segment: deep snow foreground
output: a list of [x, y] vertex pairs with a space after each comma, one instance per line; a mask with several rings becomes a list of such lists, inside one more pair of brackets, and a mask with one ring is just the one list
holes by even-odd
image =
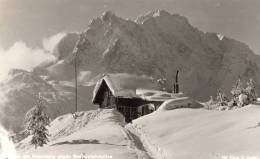
[[133, 122], [130, 126], [138, 133], [142, 141], [148, 145], [150, 150], [159, 158], [182, 159], [203, 159], [230, 158], [234, 157], [243, 158], [243, 157], [256, 159], [260, 157], [260, 105], [251, 105], [240, 109], [225, 111], [216, 111], [200, 109], [190, 109], [186, 108], [160, 112], [155, 112], [151, 114], [135, 120]]
[[81, 155], [85, 154], [85, 159], [95, 154], [97, 159], [103, 156], [103, 158], [124, 159], [210, 159], [241, 158], [260, 159], [260, 105], [251, 105], [242, 108], [226, 111], [199, 109], [182, 108], [164, 111], [158, 111], [135, 120], [132, 123], [125, 125], [122, 115], [116, 111], [110, 109], [96, 110], [78, 113], [78, 117], [74, 119], [71, 114], [64, 115], [57, 118], [52, 122], [49, 130], [51, 135], [50, 142], [45, 146], [36, 150], [29, 143], [30, 137], [17, 144], [18, 155], [33, 155], [38, 158], [45, 155], [52, 156], [66, 156], [70, 158], [81, 158]]
[[15, 159], [16, 152], [15, 151], [15, 147], [12, 141], [10, 140], [8, 131], [7, 131], [3, 128], [1, 124], [0, 125], [0, 159]]
[[122, 159], [134, 159], [141, 155], [146, 156], [135, 146], [135, 142], [131, 136], [124, 128], [124, 120], [121, 114], [114, 110], [105, 109], [103, 110], [96, 110], [78, 113], [79, 117], [74, 119], [71, 114], [64, 115], [57, 118], [52, 122], [49, 131], [51, 135], [50, 141], [47, 146], [45, 146], [36, 150], [29, 143], [30, 138], [25, 139], [17, 145], [18, 153], [22, 157], [26, 155], [38, 157], [54, 156], [58, 157], [63, 156], [67, 156], [70, 158], [82, 158], [79, 156], [85, 154], [85, 158], [90, 157], [96, 154], [96, 158], [100, 158], [100, 156], [105, 158]]

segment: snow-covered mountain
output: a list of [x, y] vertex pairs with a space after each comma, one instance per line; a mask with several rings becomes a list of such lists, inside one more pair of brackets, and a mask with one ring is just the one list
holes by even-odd
[[1, 110], [0, 120], [4, 122], [4, 126], [13, 125], [15, 128], [21, 126], [23, 115], [34, 103], [34, 95], [40, 92], [50, 101], [49, 110], [52, 116], [55, 117], [60, 114], [70, 112], [74, 110], [74, 57], [73, 50], [78, 50], [78, 54], [77, 59], [79, 67], [79, 104], [80, 110], [94, 109], [96, 107], [91, 106], [91, 101], [93, 85], [102, 74], [107, 73], [131, 73], [141, 75], [147, 75], [156, 78], [165, 78], [173, 85], [176, 70], [180, 70], [180, 83], [181, 91], [191, 96], [201, 100], [208, 100], [210, 95], [215, 95], [219, 88], [228, 92], [239, 75], [243, 81], [251, 77], [256, 81], [258, 93], [260, 90], [260, 57], [254, 54], [246, 44], [240, 42], [217, 33], [205, 33], [192, 26], [185, 17], [175, 14], [171, 14], [165, 11], [158, 10], [139, 17], [134, 21], [121, 18], [110, 12], [106, 12], [91, 21], [85, 31], [78, 33], [69, 33], [61, 39], [54, 50], [57, 60], [56, 62], [42, 64], [31, 72], [16, 70], [9, 74], [9, 78], [0, 86]]
[[[14, 69], [10, 71], [7, 79], [0, 84], [1, 93], [0, 94], [1, 101], [0, 102], [0, 120], [3, 125], [7, 128], [16, 131], [21, 130], [25, 114], [35, 103], [39, 92], [43, 96], [46, 102], [47, 112], [52, 119], [62, 114], [67, 113], [74, 112], [74, 97], [74, 86], [69, 82], [49, 80], [47, 76], [39, 76], [32, 72], [22, 70]], [[86, 104], [91, 106], [90, 98], [84, 97], [79, 97], [79, 110], [87, 110], [95, 108], [93, 107], [86, 107]], [[88, 88], [87, 90], [81, 87], [80, 86], [79, 91], [83, 94], [88, 94]]]
[[[252, 77], [256, 81], [258, 92], [260, 87], [260, 60], [259, 56], [254, 54], [250, 48], [245, 44], [217, 33], [205, 33], [192, 26], [185, 17], [175, 14], [171, 14], [165, 11], [158, 10], [139, 17], [134, 21], [124, 19], [117, 16], [111, 12], [106, 12], [101, 16], [91, 21], [85, 31], [78, 35], [79, 41], [77, 46], [78, 52], [78, 61], [81, 70], [90, 72], [88, 79], [97, 75], [105, 73], [119, 73], [119, 72], [150, 75], [156, 78], [160, 78], [164, 77], [173, 84], [176, 70], [180, 70], [180, 78], [181, 90], [189, 95], [202, 100], [209, 99], [209, 95], [214, 95], [219, 88], [227, 92], [231, 87], [239, 76], [244, 80]], [[60, 52], [58, 56], [60, 61], [46, 69], [56, 78], [73, 78], [73, 62], [75, 56], [71, 53]], [[75, 42], [75, 36], [73, 36], [69, 41]], [[68, 45], [62, 46], [60, 43], [59, 47], [64, 48]], [[69, 45], [70, 50], [72, 45]]]

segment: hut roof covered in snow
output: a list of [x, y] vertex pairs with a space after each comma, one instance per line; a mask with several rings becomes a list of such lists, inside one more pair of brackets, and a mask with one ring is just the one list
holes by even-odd
[[97, 96], [98, 96], [99, 92], [101, 89], [102, 85], [106, 84], [113, 95], [113, 96], [123, 98], [140, 98], [144, 100], [151, 101], [163, 101], [177, 97], [173, 93], [169, 93], [165, 91], [160, 91], [157, 82], [151, 77], [134, 75], [130, 74], [120, 73], [118, 74], [108, 74], [104, 76], [97, 83], [94, 89], [93, 94], [93, 102], [94, 104]]

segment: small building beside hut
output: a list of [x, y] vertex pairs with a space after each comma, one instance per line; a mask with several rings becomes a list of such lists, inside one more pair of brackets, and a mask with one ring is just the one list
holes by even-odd
[[153, 78], [145, 76], [141, 76], [126, 74], [106, 74], [97, 82], [93, 92], [93, 103], [99, 105], [100, 108], [113, 108], [117, 110], [123, 114], [125, 118], [126, 122], [131, 122], [132, 120], [144, 115], [148, 114], [158, 109], [158, 108], [163, 102], [167, 100], [177, 98], [182, 94], [178, 94], [170, 93], [165, 91], [161, 91], [157, 83]]

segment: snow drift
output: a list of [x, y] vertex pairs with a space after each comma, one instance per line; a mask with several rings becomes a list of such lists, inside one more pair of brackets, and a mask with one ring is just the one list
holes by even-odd
[[180, 108], [202, 108], [203, 106], [194, 100], [188, 97], [179, 97], [181, 98], [171, 99], [166, 101], [161, 105], [160, 106], [157, 111], [159, 112], [161, 111], [165, 111], [172, 110]]
[[239, 109], [221, 112], [222, 111], [217, 111], [201, 109], [176, 109], [167, 111], [163, 111], [151, 114], [138, 119], [134, 120], [132, 126], [140, 133], [143, 140], [149, 143], [150, 147], [154, 149], [157, 152], [158, 156], [165, 156], [169, 158], [188, 159], [201, 159], [231, 157], [236, 157], [249, 156], [259, 158], [260, 154], [259, 148], [260, 142], [259, 136], [260, 132], [260, 128], [259, 124], [260, 120], [260, 105], [250, 105]]
[[30, 136], [17, 144], [18, 155], [25, 155], [42, 156], [42, 158], [47, 155], [50, 156], [68, 156], [71, 158], [84, 155], [89, 156], [99, 155], [100, 156], [104, 155], [111, 156], [116, 159], [121, 159], [125, 158], [134, 159], [136, 158], [135, 150], [130, 147], [130, 140], [127, 134], [124, 129], [124, 119], [121, 114], [114, 110], [110, 109], [105, 109], [101, 110], [95, 110], [83, 112], [78, 112], [75, 120], [71, 114], [67, 114], [59, 117], [54, 120], [51, 124], [49, 128], [50, 135], [51, 135], [49, 144], [35, 150], [33, 146], [29, 144]]

